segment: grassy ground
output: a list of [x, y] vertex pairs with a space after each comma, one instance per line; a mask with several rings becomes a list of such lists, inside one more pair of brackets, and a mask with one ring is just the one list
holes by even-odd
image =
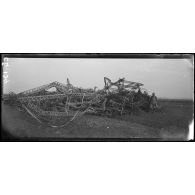
[[20, 112], [15, 108], [3, 104], [2, 115], [2, 119], [4, 127], [6, 127], [8, 133], [17, 137], [36, 138], [105, 138], [156, 138], [171, 139], [175, 138], [178, 139], [185, 140], [187, 136], [189, 123], [192, 119], [193, 111], [193, 103], [189, 101], [171, 101], [161, 100], [159, 103], [162, 108], [162, 112], [149, 113], [141, 112], [133, 114], [120, 117], [119, 116], [112, 118], [102, 117], [98, 116], [86, 115], [76, 120], [66, 127], [62, 128], [53, 128], [39, 124], [26, 113]]
[[157, 112], [153, 113], [149, 112], [150, 113], [144, 112], [140, 112], [133, 114], [129, 117], [130, 116], [122, 116], [121, 118], [122, 120], [126, 120], [148, 126], [156, 128], [163, 128], [172, 127], [183, 128], [188, 129], [189, 123], [191, 122], [193, 115], [193, 102], [189, 101], [177, 101], [171, 100], [173, 101], [166, 100], [162, 100], [158, 102], [161, 108], [161, 112]]

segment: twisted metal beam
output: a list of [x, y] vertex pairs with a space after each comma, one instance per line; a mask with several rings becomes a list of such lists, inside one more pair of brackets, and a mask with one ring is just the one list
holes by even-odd
[[[63, 98], [72, 96], [73, 97], [83, 97], [83, 93], [67, 93], [65, 94], [61, 94], [49, 95], [33, 96], [18, 97], [18, 99], [24, 102], [35, 100], [38, 101], [42, 100], [57, 99], [63, 99]], [[92, 97], [96, 94], [92, 93], [89, 93], [85, 94], [85, 97]]]
[[64, 93], [68, 91], [69, 87], [63, 84], [56, 81], [54, 82], [53, 82], [49, 84], [44, 85], [39, 87], [28, 90], [25, 91], [18, 94], [19, 96], [22, 95], [26, 95], [24, 96], [28, 95], [32, 95], [36, 93], [40, 92], [44, 90], [48, 90], [49, 88], [56, 87], [59, 91], [64, 92]]

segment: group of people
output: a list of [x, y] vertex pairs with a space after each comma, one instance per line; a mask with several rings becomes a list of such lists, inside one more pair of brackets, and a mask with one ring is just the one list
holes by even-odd
[[151, 96], [145, 91], [142, 93], [140, 89], [139, 89], [136, 95], [136, 100], [139, 101], [143, 100], [143, 104], [144, 104], [143, 106], [145, 109], [153, 111], [157, 109], [158, 107], [158, 103], [157, 98], [154, 92]]

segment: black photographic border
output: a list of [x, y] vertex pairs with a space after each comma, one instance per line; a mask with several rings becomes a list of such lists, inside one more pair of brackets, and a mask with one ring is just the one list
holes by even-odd
[[[194, 61], [194, 53], [3, 53], [5, 54], [1, 54], [1, 64], [2, 64], [3, 58], [7, 57], [10, 58], [118, 58], [145, 59], [150, 58], [150, 59], [154, 58], [159, 59], [190, 59]], [[183, 140], [173, 139], [153, 138], [37, 138], [34, 137], [30, 138], [24, 138], [16, 137], [10, 134], [6, 130], [2, 125], [2, 121], [1, 122], [1, 128], [0, 141], [3, 142], [189, 142], [194, 142], [194, 138], [193, 140]], [[1, 75], [1, 83], [3, 83], [3, 79], [2, 74]], [[1, 94], [3, 94], [3, 90], [1, 84]], [[1, 74], [3, 71], [2, 72], [2, 67], [1, 65]], [[2, 116], [1, 115], [1, 120], [2, 120]]]

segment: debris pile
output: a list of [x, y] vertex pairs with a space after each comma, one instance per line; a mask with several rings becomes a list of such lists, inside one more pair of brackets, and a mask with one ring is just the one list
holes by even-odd
[[[13, 93], [13, 92], [3, 97], [5, 103], [12, 105], [17, 105], [21, 111], [25, 111], [29, 114], [40, 123], [46, 124], [53, 127], [62, 127], [66, 125], [72, 121], [76, 118], [86, 113], [107, 116], [130, 114], [133, 112], [140, 110], [148, 111], [152, 109], [154, 111], [157, 107], [157, 100], [154, 93], [151, 97], [146, 90], [142, 88], [143, 84], [135, 82], [126, 81], [124, 77], [113, 83], [109, 78], [105, 77], [104, 76], [104, 88], [100, 90], [96, 90], [96, 87], [92, 88], [86, 89], [75, 87], [70, 83], [69, 79], [67, 79], [67, 84], [65, 85], [59, 82], [55, 82], [22, 92], [18, 94]], [[51, 91], [52, 87], [56, 90]]]

